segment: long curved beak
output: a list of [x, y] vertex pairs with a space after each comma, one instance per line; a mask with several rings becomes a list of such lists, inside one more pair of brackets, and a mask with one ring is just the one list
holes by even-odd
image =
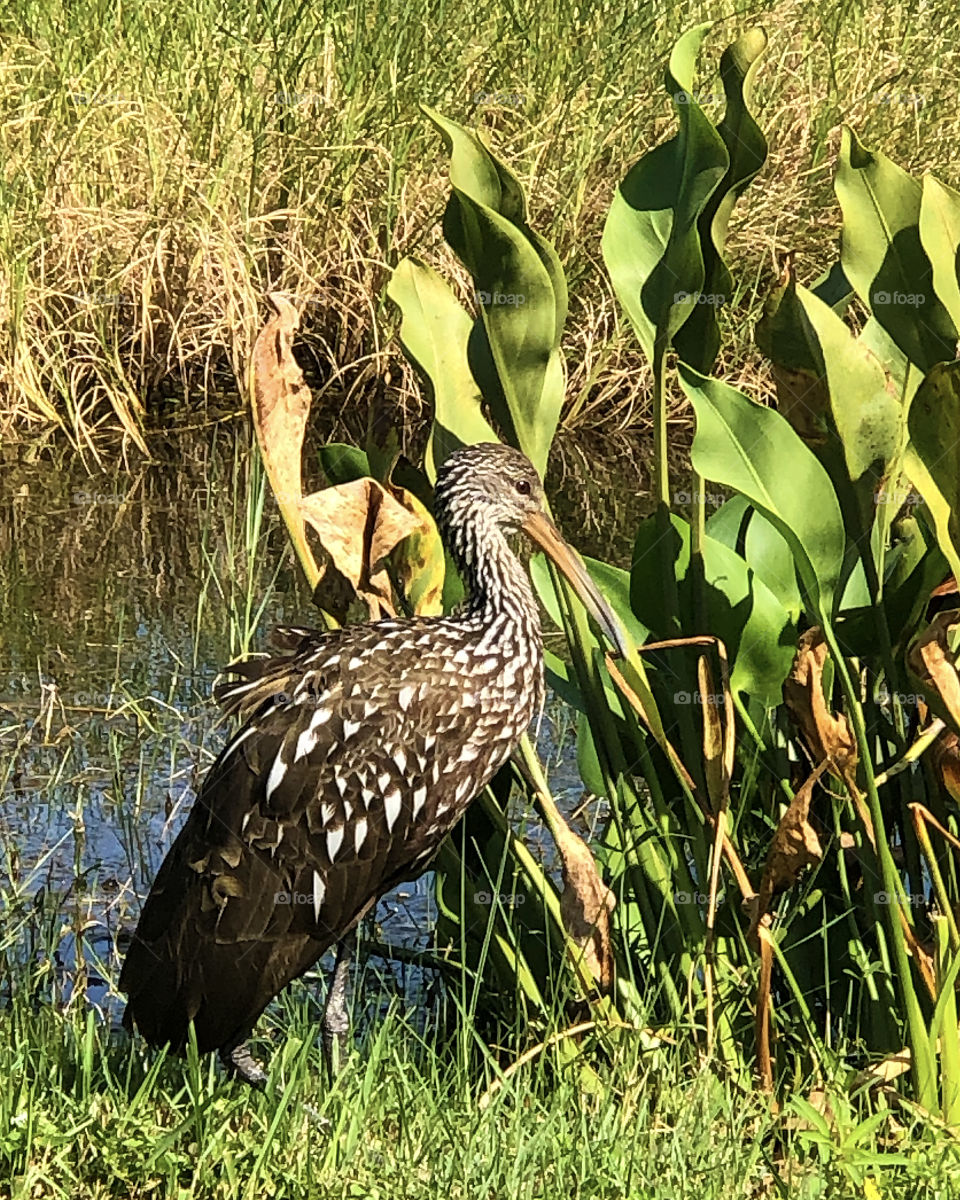
[[544, 551], [555, 564], [574, 589], [588, 612], [604, 635], [623, 658], [629, 658], [630, 650], [627, 638], [618, 618], [593, 581], [576, 551], [565, 541], [551, 520], [542, 511], [530, 515], [523, 523], [522, 528], [535, 544]]

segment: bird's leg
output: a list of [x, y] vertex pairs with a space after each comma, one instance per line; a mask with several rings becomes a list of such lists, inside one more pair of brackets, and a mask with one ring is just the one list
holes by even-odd
[[347, 988], [350, 968], [356, 944], [357, 932], [354, 928], [338, 942], [335, 964], [329, 987], [323, 1018], [322, 1031], [324, 1057], [332, 1078], [338, 1074], [347, 1054], [349, 1019], [346, 1003]]
[[221, 1062], [230, 1075], [234, 1076], [257, 1090], [263, 1090], [267, 1081], [267, 1073], [262, 1063], [254, 1057], [245, 1040], [241, 1039], [233, 1044], [221, 1047], [219, 1054]]

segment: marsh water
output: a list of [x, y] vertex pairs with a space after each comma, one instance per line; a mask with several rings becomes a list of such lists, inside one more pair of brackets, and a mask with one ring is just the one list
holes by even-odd
[[[315, 624], [312, 607], [269, 497], [246, 419], [240, 418], [151, 439], [153, 462], [103, 468], [64, 449], [23, 444], [0, 450], [0, 872], [8, 910], [0, 926], [0, 955], [32, 955], [44, 964], [53, 998], [68, 1001], [81, 971], [85, 998], [115, 1017], [120, 1002], [109, 987], [149, 883], [194, 799], [199, 781], [229, 734], [209, 696], [218, 668], [241, 653], [264, 648], [271, 626], [282, 623]], [[635, 450], [586, 445], [568, 437], [558, 445], [546, 480], [557, 523], [583, 552], [627, 567], [636, 523], [647, 509], [647, 487]], [[376, 914], [376, 937], [387, 946], [417, 948], [430, 936], [433, 885], [429, 874], [384, 898]], [[540, 748], [560, 803], [570, 812], [581, 802], [569, 712], [553, 699], [539, 733]], [[548, 858], [551, 850], [529, 814], [515, 814], [529, 840]], [[397, 983], [405, 987], [405, 968], [394, 963]]]

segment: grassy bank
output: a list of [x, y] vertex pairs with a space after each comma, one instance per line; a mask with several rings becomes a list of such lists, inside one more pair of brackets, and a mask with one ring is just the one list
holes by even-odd
[[222, 1080], [209, 1061], [161, 1062], [111, 1036], [78, 1006], [67, 1014], [17, 1005], [0, 1018], [0, 1195], [14, 1197], [250, 1197], [449, 1198], [453, 1200], [536, 1200], [557, 1195], [586, 1200], [731, 1200], [743, 1198], [952, 1197], [960, 1180], [960, 1151], [899, 1109], [866, 1121], [866, 1106], [817, 1091], [813, 1096], [828, 1132], [793, 1105], [777, 1116], [762, 1096], [684, 1063], [686, 1056], [670, 1046], [644, 1050], [636, 1033], [622, 1040], [611, 1060], [588, 1037], [564, 1066], [552, 1046], [506, 1075], [466, 1037], [467, 1052], [441, 1040], [435, 1029], [420, 1035], [395, 1007], [373, 1030], [333, 1087], [326, 1086], [316, 1045], [316, 1009], [300, 991], [283, 1005], [283, 1032], [275, 1029], [275, 1066], [267, 1095]]
[[[373, 7], [333, 0], [307, 6], [283, 0], [261, 6], [199, 0], [179, 5], [11, 1], [0, 16], [0, 432], [7, 437], [60, 427], [79, 445], [100, 445], [104, 431], [122, 428], [134, 442], [174, 404], [198, 404], [212, 391], [232, 394], [260, 319], [263, 292], [281, 288], [304, 304], [304, 345], [318, 402], [337, 409], [361, 404], [389, 365], [400, 400], [415, 414], [419, 396], [393, 345], [382, 292], [391, 268], [403, 254], [440, 255], [437, 225], [445, 191], [446, 157], [417, 107], [422, 101], [485, 129], [529, 190], [535, 225], [555, 241], [571, 283], [572, 305], [565, 342], [570, 368], [567, 423], [646, 425], [646, 378], [629, 336], [620, 337], [615, 307], [599, 262], [599, 234], [613, 189], [629, 166], [673, 121], [660, 84], [664, 59], [678, 32], [701, 20], [718, 20], [717, 47], [750, 22], [766, 24], [771, 43], [760, 78], [759, 119], [771, 142], [771, 161], [735, 218], [730, 248], [739, 265], [740, 293], [729, 313], [728, 366], [735, 378], [760, 372], [749, 334], [780, 252], [796, 249], [802, 278], [822, 269], [823, 229], [837, 224], [830, 183], [839, 122], [846, 120], [911, 171], [935, 162], [953, 184], [941, 147], [956, 143], [954, 11], [941, 0], [917, 11], [886, 2], [753, 5], [744, 13], [728, 2], [619, 7], [607, 4], [519, 6], [386, 0]], [[718, 86], [708, 73], [699, 99], [719, 113]]]

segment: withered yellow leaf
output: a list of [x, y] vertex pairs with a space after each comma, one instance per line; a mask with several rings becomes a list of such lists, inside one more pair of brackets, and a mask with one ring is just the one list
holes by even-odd
[[383, 563], [401, 541], [417, 528], [417, 518], [380, 484], [369, 478], [363, 478], [316, 492], [302, 499], [299, 507], [302, 518], [311, 526], [334, 565], [367, 604], [372, 618], [393, 614], [391, 583]]

